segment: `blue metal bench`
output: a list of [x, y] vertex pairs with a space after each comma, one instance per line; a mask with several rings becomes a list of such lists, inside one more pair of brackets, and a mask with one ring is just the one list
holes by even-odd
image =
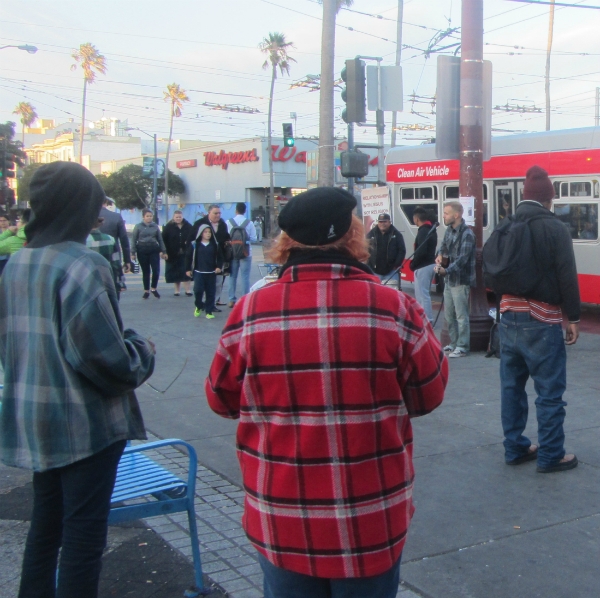
[[[187, 511], [195, 575], [195, 587], [185, 592], [185, 597], [190, 598], [208, 594], [212, 591], [204, 587], [197, 531], [194, 503], [197, 462], [196, 450], [189, 444], [179, 439], [167, 439], [134, 446], [127, 446], [119, 463], [116, 482], [111, 500], [111, 509], [109, 517], [109, 524], [117, 523], [179, 512]], [[187, 483], [141, 453], [162, 447], [182, 445], [187, 449], [189, 460]], [[123, 502], [143, 498], [151, 500], [134, 504], [119, 504]]]

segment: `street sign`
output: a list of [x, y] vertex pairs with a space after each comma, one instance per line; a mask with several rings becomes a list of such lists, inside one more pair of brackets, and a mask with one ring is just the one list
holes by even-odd
[[[381, 77], [381, 109], [384, 111], [403, 111], [403, 94], [402, 67], [394, 65], [380, 67]], [[372, 65], [368, 65], [366, 69], [367, 73], [367, 110], [374, 111], [378, 109], [378, 87], [379, 83], [377, 66]]]

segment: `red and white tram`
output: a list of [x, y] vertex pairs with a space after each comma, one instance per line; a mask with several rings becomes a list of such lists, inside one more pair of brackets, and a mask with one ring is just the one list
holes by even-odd
[[[483, 203], [484, 241], [502, 218], [513, 213], [522, 196], [526, 170], [535, 163], [547, 170], [556, 190], [553, 210], [570, 230], [574, 245], [582, 302], [600, 304], [600, 242], [598, 236], [598, 217], [600, 205], [600, 126], [493, 138], [492, 143], [492, 158], [483, 164]], [[408, 249], [412, 246], [417, 231], [411, 220], [414, 208], [422, 206], [435, 213], [440, 223], [438, 238], [443, 236], [445, 229], [442, 218], [443, 203], [458, 198], [459, 160], [436, 160], [434, 144], [423, 145], [391, 148], [386, 157], [386, 178], [390, 188], [394, 225], [403, 233]], [[412, 273], [406, 266], [402, 276], [412, 281]]]

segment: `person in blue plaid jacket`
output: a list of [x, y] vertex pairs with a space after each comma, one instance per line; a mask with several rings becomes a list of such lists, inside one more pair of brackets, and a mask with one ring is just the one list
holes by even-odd
[[[154, 364], [154, 345], [133, 331], [123, 329], [111, 267], [105, 258], [85, 246], [87, 236], [96, 225], [104, 194], [94, 175], [80, 165], [69, 162], [56, 162], [39, 167], [30, 183], [30, 200], [33, 217], [26, 227], [27, 245], [10, 259], [0, 280], [0, 361], [5, 373], [0, 418], [0, 457], [6, 465], [33, 470], [33, 511], [23, 559], [19, 597], [97, 598], [102, 553], [106, 543], [108, 514], [118, 463], [128, 439], [145, 439], [144, 425], [134, 390], [152, 375]], [[57, 579], [58, 556], [61, 548], [59, 572]]]

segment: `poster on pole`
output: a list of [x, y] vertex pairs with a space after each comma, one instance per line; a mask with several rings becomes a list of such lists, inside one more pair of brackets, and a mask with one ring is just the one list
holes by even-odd
[[460, 197], [459, 200], [463, 207], [463, 218], [466, 224], [470, 226], [475, 226], [475, 197], [471, 196], [467, 196], [465, 197]]
[[390, 209], [390, 203], [389, 188], [385, 186], [381, 187], [365, 188], [361, 189], [361, 200], [363, 216], [363, 223], [365, 228], [365, 232], [369, 232], [377, 220], [378, 214], [385, 213], [391, 214]]

